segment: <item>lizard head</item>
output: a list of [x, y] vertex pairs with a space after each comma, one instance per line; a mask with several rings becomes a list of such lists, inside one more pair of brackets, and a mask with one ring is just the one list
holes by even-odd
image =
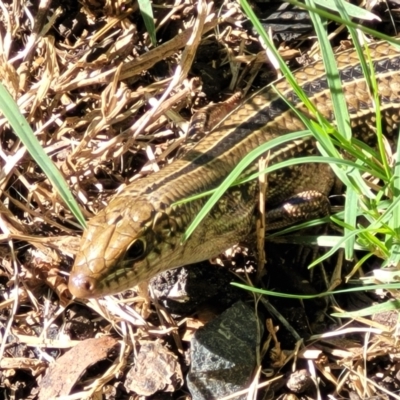
[[[174, 240], [174, 229], [165, 213], [157, 212], [150, 202], [146, 199], [134, 199], [123, 196], [114, 199], [109, 206], [90, 220], [82, 238], [80, 248], [70, 275], [69, 288], [73, 295], [80, 298], [92, 298], [120, 292], [136, 285], [142, 281], [150, 278], [160, 272], [179, 265], [180, 248], [175, 251], [175, 245], [179, 246], [179, 239]], [[165, 240], [167, 236], [171, 240]]]
[[134, 195], [131, 190], [130, 195], [119, 195], [103, 210], [90, 220], [81, 240], [80, 248], [77, 254], [69, 279], [69, 291], [78, 298], [93, 298], [117, 293], [133, 287], [143, 281], [151, 278], [163, 271], [202, 261], [216, 256], [231, 246], [247, 237], [252, 226], [255, 201], [242, 201], [242, 196], [229, 194], [215, 206], [213, 210], [203, 221], [183, 244], [182, 236], [193, 219], [199, 212], [204, 202], [203, 200], [171, 206], [172, 200], [166, 195], [163, 200], [153, 195]]

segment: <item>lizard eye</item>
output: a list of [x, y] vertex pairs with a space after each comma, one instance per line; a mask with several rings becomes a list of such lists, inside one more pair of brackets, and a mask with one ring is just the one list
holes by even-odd
[[135, 260], [143, 256], [146, 247], [143, 239], [136, 239], [130, 246], [127, 250], [126, 253], [126, 258], [130, 260]]

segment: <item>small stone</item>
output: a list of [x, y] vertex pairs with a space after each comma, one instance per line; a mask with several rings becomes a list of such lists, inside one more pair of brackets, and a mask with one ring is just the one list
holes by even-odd
[[[255, 351], [263, 332], [254, 311], [242, 302], [237, 302], [233, 306], [203, 328], [198, 330], [191, 341], [191, 369], [187, 379], [188, 387], [193, 400], [210, 400], [226, 396], [247, 388], [250, 382], [256, 363], [256, 356]], [[248, 397], [244, 395], [235, 399], [243, 400]]]

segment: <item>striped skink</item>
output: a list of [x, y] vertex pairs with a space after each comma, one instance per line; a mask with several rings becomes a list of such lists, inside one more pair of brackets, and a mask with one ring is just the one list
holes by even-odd
[[[204, 204], [205, 198], [172, 207], [175, 202], [217, 187], [244, 156], [259, 145], [279, 136], [305, 129], [304, 125], [283, 100], [269, 86], [253, 95], [231, 113], [207, 136], [187, 154], [161, 170], [128, 186], [110, 202], [108, 206], [88, 222], [69, 280], [69, 288], [72, 294], [81, 298], [97, 297], [122, 291], [165, 270], [197, 262], [214, 257], [233, 245], [246, 239], [254, 229], [258, 184], [254, 181], [229, 189], [186, 242], [181, 245], [181, 236]], [[335, 177], [327, 164], [300, 164], [268, 175], [267, 206], [267, 229], [290, 224], [293, 220], [283, 217], [281, 205], [293, 199], [302, 201], [309, 197], [310, 212], [307, 205], [297, 219], [308, 219], [325, 212], [329, 205], [327, 197]], [[387, 43], [378, 42], [369, 46], [379, 90], [384, 127], [389, 135], [399, 127], [400, 112], [400, 52]], [[348, 50], [338, 54], [336, 58], [351, 119], [352, 127], [362, 140], [374, 125], [374, 107], [355, 50]], [[322, 61], [318, 61], [295, 72], [296, 80], [321, 114], [329, 120], [333, 119], [331, 100]], [[307, 137], [276, 148], [269, 154], [268, 163], [272, 165], [283, 160], [316, 153], [315, 140]], [[284, 79], [275, 82], [275, 87], [297, 108], [307, 114], [306, 109]], [[248, 169], [254, 171], [257, 165]]]

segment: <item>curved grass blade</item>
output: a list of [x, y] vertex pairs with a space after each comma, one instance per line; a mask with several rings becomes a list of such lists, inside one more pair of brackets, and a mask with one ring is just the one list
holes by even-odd
[[[283, 138], [279, 137], [274, 139], [255, 149], [243, 158], [235, 168], [213, 194], [187, 229], [183, 235], [181, 241], [183, 242], [188, 239], [199, 224], [209, 212], [215, 204], [223, 195], [226, 191], [239, 177], [244, 170], [253, 162], [263, 155], [265, 152], [282, 143]], [[303, 131], [285, 135], [285, 140], [295, 140], [309, 135], [309, 131]]]
[[314, 2], [324, 8], [329, 9], [333, 11], [340, 11], [344, 9], [348, 16], [354, 17], [358, 19], [369, 20], [369, 21], [374, 20], [380, 20], [376, 15], [370, 12], [365, 9], [352, 4], [351, 3], [343, 2], [341, 6], [338, 7], [337, 0], [314, 0]]
[[296, 0], [287, 0], [287, 2], [291, 4], [307, 10], [313, 13], [315, 13], [323, 17], [336, 22], [340, 24], [344, 24], [348, 27], [358, 29], [363, 32], [369, 34], [374, 37], [388, 42], [400, 49], [400, 42], [399, 40], [370, 28], [364, 26], [360, 24], [354, 22], [350, 20], [346, 21], [342, 18], [320, 8], [315, 7], [311, 7], [303, 3]]
[[270, 290], [260, 289], [243, 284], [232, 282], [231, 285], [256, 293], [264, 295], [284, 298], [303, 299], [305, 300], [318, 298], [335, 295], [339, 294], [346, 293], [375, 290], [383, 289], [388, 290], [396, 290], [400, 289], [400, 283], [388, 284], [381, 284], [365, 286], [362, 286], [340, 290], [323, 292], [318, 294], [307, 295], [291, 294], [284, 293], [271, 291]]
[[36, 161], [47, 177], [57, 190], [63, 200], [68, 207], [79, 222], [82, 227], [86, 226], [85, 219], [64, 178], [60, 172], [55, 166], [43, 149], [28, 123], [20, 112], [18, 107], [14, 100], [2, 84], [0, 82], [0, 110], [11, 125], [17, 135], [26, 147], [32, 158]]

